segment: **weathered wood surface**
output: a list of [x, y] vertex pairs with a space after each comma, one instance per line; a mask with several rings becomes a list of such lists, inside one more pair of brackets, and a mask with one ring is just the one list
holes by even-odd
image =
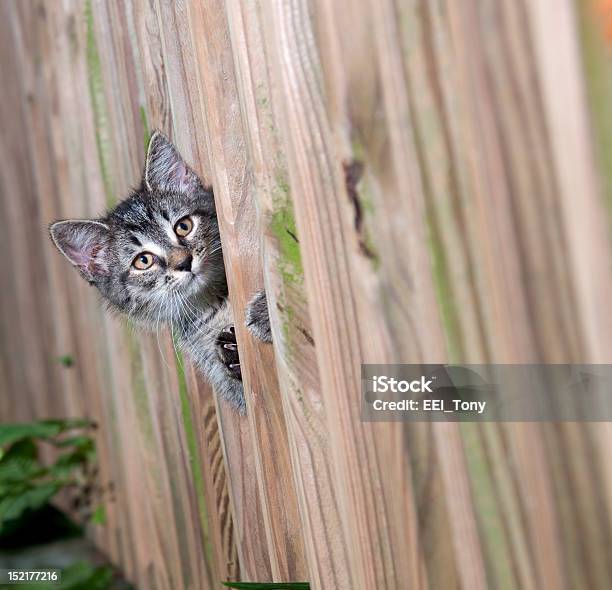
[[[348, 1], [344, 0], [94, 0], [61, 2], [6, 0], [0, 4], [1, 135], [0, 247], [13, 271], [1, 275], [1, 419], [88, 414], [98, 421], [101, 479], [115, 488], [106, 498], [108, 523], [91, 531], [95, 539], [141, 588], [217, 588], [219, 579], [309, 580], [316, 589], [610, 588], [612, 576], [608, 555], [612, 534], [611, 432], [608, 424], [369, 424], [359, 421], [361, 362], [612, 362], [612, 301], [611, 198], [612, 3], [595, 0]], [[55, 217], [96, 215], [138, 181], [147, 136], [155, 126], [164, 130], [215, 191], [248, 400], [248, 417], [242, 419], [217, 399], [184, 359], [177, 358], [169, 334], [142, 335], [102, 312], [96, 298], [51, 248], [42, 228]], [[266, 283], [274, 330], [274, 347], [257, 344], [243, 327], [244, 305]], [[71, 369], [56, 362], [65, 353], [75, 357]]]
[[[220, 579], [238, 579], [239, 573], [220, 442], [211, 391], [201, 384], [187, 389], [183, 365], [177, 361], [168, 334], [143, 335], [103, 313], [95, 295], [46, 248], [45, 225], [54, 218], [88, 216], [100, 213], [138, 181], [144, 156], [145, 136], [148, 131], [146, 98], [157, 107], [151, 114], [155, 125], [167, 127], [169, 99], [155, 92], [168, 83], [153, 74], [139, 85], [135, 67], [138, 41], [128, 30], [146, 7], [124, 4], [71, 2], [52, 6], [46, 2], [3, 2], [3, 79], [11, 80], [12, 96], [3, 113], [2, 147], [5, 160], [2, 204], [10, 209], [10, 216], [3, 215], [3, 240], [11, 236], [4, 229], [17, 228], [20, 219], [30, 218], [33, 239], [6, 243], [15, 257], [32, 260], [31, 287], [26, 289], [24, 273], [22, 295], [7, 286], [2, 292], [15, 294], [15, 304], [24, 306], [17, 318], [10, 304], [1, 306], [13, 327], [3, 331], [3, 343], [14, 330], [22, 331], [30, 348], [11, 355], [32, 362], [31, 371], [10, 362], [7, 391], [12, 391], [8, 416], [24, 419], [30, 416], [90, 415], [100, 423], [98, 439], [102, 485], [113, 484], [114, 492], [106, 494], [107, 524], [92, 531], [99, 543], [140, 587], [179, 588], [216, 588]], [[147, 48], [155, 55], [155, 32], [148, 12]], [[74, 367], [62, 367], [56, 357], [68, 354], [74, 358]], [[27, 389], [20, 385], [21, 375], [30, 381]], [[154, 58], [163, 75], [159, 52]], [[31, 314], [42, 315], [38, 323]]]

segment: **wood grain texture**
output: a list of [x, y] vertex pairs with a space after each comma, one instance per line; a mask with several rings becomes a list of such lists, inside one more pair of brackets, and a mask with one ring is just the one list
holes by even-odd
[[[612, 481], [610, 424], [583, 423], [369, 423], [360, 421], [361, 363], [612, 362], [612, 326], [607, 307], [612, 295], [612, 122], [612, 3], [607, 0], [363, 0], [63, 0], [0, 1], [0, 127], [0, 249], [9, 271], [0, 273], [0, 421], [83, 415], [94, 417], [107, 524], [89, 527], [89, 534], [139, 588], [212, 590], [223, 580], [310, 580], [314, 589], [606, 589], [612, 586]], [[147, 139], [153, 128], [163, 129], [205, 181], [214, 187], [249, 410], [247, 418], [236, 415], [175, 351], [170, 333], [144, 334], [103, 312], [94, 294], [49, 245], [44, 227], [55, 218], [94, 216], [113, 205], [139, 180]], [[246, 303], [266, 284], [275, 346], [257, 344], [243, 326]], [[70, 368], [57, 361], [66, 354], [75, 360]]]
[[[139, 334], [123, 322], [105, 315], [95, 295], [45, 247], [45, 226], [55, 218], [99, 215], [138, 181], [144, 157], [148, 102], [157, 106], [161, 117], [172, 109], [153, 89], [160, 88], [139, 73], [139, 42], [149, 43], [151, 36], [136, 36], [135, 12], [149, 7], [123, 2], [104, 3], [72, 2], [51, 9], [46, 2], [4, 3], [8, 40], [25, 73], [15, 80], [14, 130], [2, 144], [9, 162], [22, 161], [26, 177], [3, 189], [3, 201], [17, 217], [8, 227], [18, 228], [18, 218], [28, 215], [38, 229], [29, 245], [45, 255], [32, 258], [32, 269], [40, 264], [23, 305], [33, 308], [28, 313], [38, 328], [27, 331], [33, 348], [28, 354], [41, 371], [50, 371], [46, 388], [42, 382], [34, 385], [45, 396], [27, 395], [11, 411], [12, 419], [69, 415], [93, 417], [100, 426], [97, 437], [107, 525], [92, 528], [92, 536], [140, 587], [191, 588], [215, 588], [219, 580], [239, 577], [224, 471], [220, 456], [216, 418], [200, 428], [200, 412], [211, 407], [210, 395], [202, 384], [187, 390], [182, 361], [178, 363], [168, 334], [157, 337]], [[72, 368], [63, 367], [57, 358], [67, 353], [75, 359]], [[18, 246], [21, 233], [15, 234], [10, 247]], [[27, 329], [23, 317], [14, 329]], [[10, 192], [25, 197], [8, 199]], [[29, 150], [19, 156], [15, 149]], [[16, 381], [11, 389], [20, 391]]]
[[255, 2], [227, 2], [226, 7], [242, 118], [245, 131], [245, 146], [251, 162], [253, 189], [259, 208], [260, 231], [262, 231], [267, 272], [266, 281], [269, 305], [277, 315], [274, 334], [278, 372], [282, 389], [284, 410], [288, 431], [295, 483], [304, 534], [309, 579], [314, 587], [340, 588], [351, 584], [352, 576], [348, 568], [347, 549], [341, 534], [337, 497], [333, 489], [324, 408], [306, 298], [303, 288], [303, 274], [300, 247], [290, 193], [286, 159], [281, 141], [277, 100], [282, 99], [280, 94], [273, 95], [270, 73], [269, 49], [266, 45], [266, 33], [259, 4]]
[[[261, 263], [250, 162], [245, 147], [244, 130], [240, 116], [238, 94], [231, 46], [229, 41], [225, 8], [223, 2], [210, 2], [206, 4], [192, 3], [189, 22], [195, 49], [198, 58], [201, 107], [206, 115], [206, 127], [212, 172], [211, 181], [214, 188], [229, 290], [241, 359], [242, 376], [246, 394], [250, 437], [242, 440], [242, 449], [239, 468], [255, 469], [258, 497], [269, 566], [253, 560], [254, 569], [243, 566], [243, 579], [258, 581], [270, 576], [275, 581], [303, 580], [307, 575], [302, 533], [292, 472], [284, 413], [280, 395], [272, 347], [258, 342], [247, 332], [245, 325], [245, 311], [250, 300], [263, 286]], [[241, 544], [243, 553], [253, 551], [253, 538], [244, 537]], [[236, 416], [226, 412], [223, 419], [224, 427], [236, 421]], [[253, 509], [242, 514], [246, 518], [253, 518]], [[234, 501], [234, 505], [245, 500], [242, 493]], [[256, 545], [263, 547], [264, 538], [255, 540]], [[230, 465], [230, 481], [234, 473]]]
[[[416, 542], [416, 523], [413, 499], [407, 481], [411, 475], [398, 427], [362, 424], [359, 415], [360, 363], [370, 349], [370, 359], [384, 359], [390, 344], [384, 325], [374, 322], [375, 312], [357, 316], [374, 300], [373, 263], [363, 252], [355, 223], [354, 183], [348, 175], [354, 159], [342, 150], [334, 135], [335, 112], [328, 105], [323, 66], [338, 67], [320, 47], [332, 51], [321, 27], [316, 30], [322, 35], [316, 39], [313, 13], [305, 2], [279, 3], [261, 5], [265, 22], [270, 26], [266, 32], [273, 40], [272, 69], [275, 82], [282, 90], [280, 127], [288, 163], [290, 191], [294, 206], [308, 300], [316, 303], [312, 315], [312, 327], [325, 405], [334, 484], [338, 493], [342, 535], [347, 546], [348, 564], [355, 587], [397, 587], [417, 584], [421, 574], [419, 548]], [[327, 6], [316, 5], [317, 26], [328, 22], [329, 15], [322, 15]], [[342, 81], [341, 73], [335, 69], [336, 79]]]

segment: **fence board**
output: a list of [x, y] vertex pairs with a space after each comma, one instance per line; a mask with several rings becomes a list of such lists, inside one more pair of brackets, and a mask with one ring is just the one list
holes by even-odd
[[287, 166], [280, 135], [277, 99], [282, 97], [273, 95], [270, 77], [269, 49], [265, 43], [265, 30], [259, 5], [255, 2], [229, 2], [227, 6], [229, 29], [234, 56], [241, 111], [245, 129], [246, 146], [250, 155], [255, 193], [258, 199], [260, 224], [264, 232], [264, 243], [268, 272], [266, 278], [269, 303], [281, 319], [274, 324], [274, 340], [277, 353], [277, 366], [283, 392], [284, 408], [291, 448], [296, 489], [302, 520], [310, 580], [313, 587], [343, 587], [352, 583], [351, 573], [348, 568], [347, 549], [341, 534], [337, 498], [333, 490], [324, 409], [306, 299], [303, 289], [303, 275], [299, 242], [289, 190]]
[[[274, 82], [282, 88], [282, 116], [280, 127], [288, 160], [289, 182], [300, 242], [308, 300], [317, 302], [312, 324], [322, 388], [326, 393], [325, 404], [334, 477], [339, 496], [339, 511], [349, 555], [348, 565], [357, 588], [381, 588], [417, 583], [420, 573], [419, 557], [414, 535], [415, 518], [409, 519], [413, 505], [409, 495], [394, 495], [393, 488], [406, 490], [405, 477], [410, 473], [401, 449], [402, 441], [395, 426], [380, 428], [360, 423], [358, 395], [360, 384], [359, 362], [367, 354], [365, 350], [379, 351], [380, 359], [389, 348], [384, 331], [371, 323], [371, 312], [364, 313], [360, 328], [354, 318], [367, 307], [371, 260], [364, 260], [354, 226], [355, 214], [349, 193], [351, 160], [337, 147], [326, 108], [320, 47], [328, 49], [333, 41], [315, 37], [315, 27], [306, 3], [300, 1], [262, 6], [265, 21], [270, 25], [267, 33], [274, 40], [273, 69]], [[368, 530], [379, 530], [375, 538], [369, 535]], [[393, 552], [402, 551], [401, 559]]]
[[[246, 579], [262, 579], [271, 574], [272, 579], [280, 581], [303, 579], [306, 575], [302, 534], [293, 482], [285, 422], [272, 349], [269, 345], [258, 343], [247, 332], [245, 326], [245, 310], [252, 296], [263, 287], [261, 264], [250, 170], [239, 107], [231, 48], [228, 36], [225, 9], [222, 2], [212, 2], [205, 5], [193, 4], [190, 21], [193, 39], [200, 65], [200, 94], [206, 115], [208, 144], [212, 168], [212, 181], [224, 250], [224, 257], [247, 398], [248, 414], [252, 455], [242, 458], [241, 469], [253, 462], [259, 488], [258, 496], [269, 562], [270, 574], [264, 571], [243, 572]], [[244, 538], [245, 549], [253, 540]], [[244, 517], [253, 518], [245, 511]]]
[[[60, 2], [6, 0], [0, 4], [0, 66], [5, 91], [0, 106], [0, 249], [16, 270], [0, 275], [0, 416], [3, 421], [65, 415], [95, 417], [102, 486], [108, 523], [90, 527], [93, 540], [142, 588], [217, 588], [219, 580], [311, 580], [313, 588], [552, 588], [611, 587], [612, 477], [609, 424], [435, 424], [363, 423], [360, 419], [361, 362], [610, 362], [612, 341], [607, 303], [612, 293], [610, 190], [611, 2], [595, 0], [464, 0], [369, 0], [357, 4], [343, 0], [65, 0]], [[97, 215], [139, 181], [148, 136], [154, 127], [166, 131], [198, 173], [214, 186], [249, 411], [243, 418], [215, 396], [187, 360], [176, 355], [170, 333], [142, 334], [103, 313], [94, 294], [50, 247], [43, 227], [54, 218]], [[275, 346], [256, 343], [244, 328], [244, 306], [266, 282]], [[56, 359], [68, 354], [75, 361], [69, 368]]]

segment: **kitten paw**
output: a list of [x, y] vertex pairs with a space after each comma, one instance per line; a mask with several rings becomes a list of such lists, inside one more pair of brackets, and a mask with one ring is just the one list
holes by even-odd
[[246, 326], [253, 336], [265, 342], [271, 342], [272, 338], [271, 329], [268, 311], [267, 299], [265, 291], [259, 291], [251, 300], [246, 311]]
[[234, 326], [230, 325], [223, 329], [218, 335], [216, 343], [218, 356], [230, 374], [235, 378], [241, 381], [241, 370]]

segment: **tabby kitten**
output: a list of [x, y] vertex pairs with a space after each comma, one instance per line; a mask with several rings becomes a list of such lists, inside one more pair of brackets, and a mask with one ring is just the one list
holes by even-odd
[[[180, 347], [188, 353], [220, 395], [244, 414], [245, 408], [240, 365], [222, 255], [220, 238], [212, 190], [203, 186], [199, 179], [164, 135], [156, 131], [150, 141], [141, 186], [104, 217], [90, 220], [61, 220], [50, 225], [51, 238], [59, 250], [91, 285], [95, 285], [110, 309], [124, 313], [137, 324], [157, 330], [163, 324], [170, 324]], [[265, 292], [255, 296], [247, 311], [247, 326], [254, 335], [264, 341], [272, 341]]]

